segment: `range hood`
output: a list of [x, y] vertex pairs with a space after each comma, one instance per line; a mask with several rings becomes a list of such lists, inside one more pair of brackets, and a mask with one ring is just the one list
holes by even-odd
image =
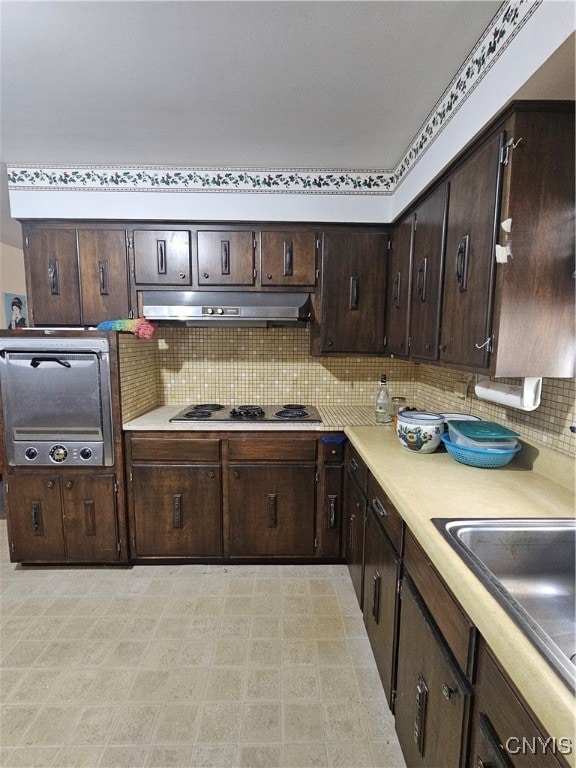
[[293, 326], [304, 325], [310, 316], [310, 296], [306, 293], [269, 292], [163, 291], [143, 291], [142, 296], [142, 315], [149, 320], [173, 322], [190, 326]]

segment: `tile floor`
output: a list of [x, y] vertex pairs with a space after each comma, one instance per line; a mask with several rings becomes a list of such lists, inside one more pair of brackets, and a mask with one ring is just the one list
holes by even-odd
[[404, 764], [348, 573], [344, 566], [135, 566], [131, 568], [23, 568], [9, 563], [5, 520], [0, 520], [0, 566], [1, 590], [0, 765], [4, 768], [145, 768], [214, 767], [223, 768], [304, 768], [308, 766], [337, 766], [343, 768], [402, 768]]

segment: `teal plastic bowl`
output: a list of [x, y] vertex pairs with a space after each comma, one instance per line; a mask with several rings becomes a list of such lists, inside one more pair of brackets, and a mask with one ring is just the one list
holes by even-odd
[[513, 448], [507, 449], [481, 449], [471, 448], [451, 442], [447, 434], [442, 434], [441, 439], [450, 455], [457, 461], [470, 466], [482, 468], [495, 468], [504, 466], [510, 462], [521, 449], [520, 443]]

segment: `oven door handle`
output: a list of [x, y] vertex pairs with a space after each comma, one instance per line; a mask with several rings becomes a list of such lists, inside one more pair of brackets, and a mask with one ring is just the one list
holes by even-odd
[[58, 363], [64, 367], [69, 368], [71, 367], [71, 363], [69, 361], [63, 360], [57, 357], [44, 357], [40, 358], [36, 357], [33, 357], [30, 363], [32, 367], [36, 368], [43, 362], [49, 361]]

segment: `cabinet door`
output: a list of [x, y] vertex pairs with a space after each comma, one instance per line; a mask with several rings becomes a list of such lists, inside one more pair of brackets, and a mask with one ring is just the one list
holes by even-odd
[[341, 543], [341, 535], [343, 508], [342, 488], [343, 476], [343, 465], [323, 465], [323, 492], [319, 507], [317, 534], [319, 545], [318, 556], [336, 558], [340, 557]]
[[254, 232], [234, 231], [198, 231], [198, 285], [205, 286], [237, 285], [252, 286], [255, 282], [255, 236]]
[[105, 320], [129, 317], [130, 309], [128, 279], [126, 236], [125, 230], [78, 230], [78, 240], [82, 312], [82, 324], [87, 325], [96, 325]]
[[413, 226], [414, 219], [413, 213], [402, 220], [394, 230], [388, 272], [386, 322], [386, 352], [391, 355], [404, 357], [408, 356], [410, 287], [412, 260]]
[[215, 465], [132, 465], [135, 529], [133, 539], [136, 557], [217, 557], [222, 555], [220, 498], [221, 494], [221, 475], [219, 466]]
[[494, 134], [459, 167], [450, 178], [450, 198], [446, 244], [446, 263], [443, 287], [443, 302], [441, 328], [440, 358], [443, 362], [486, 369], [489, 358], [489, 342], [491, 338], [493, 299], [495, 230], [500, 192], [500, 159], [501, 135]]
[[397, 684], [397, 694], [395, 706], [395, 726], [407, 766], [433, 768], [458, 768], [465, 754], [471, 692], [468, 684], [459, 671], [433, 621], [409, 580], [405, 577], [402, 582]]
[[7, 522], [11, 561], [16, 562], [65, 562], [64, 538], [59, 480], [57, 476], [8, 477], [6, 498]]
[[365, 528], [366, 506], [366, 497], [347, 471], [345, 483], [345, 525], [343, 546], [350, 575], [361, 609], [363, 605], [364, 534]]
[[229, 475], [230, 556], [309, 556], [314, 554], [315, 520], [315, 467], [311, 465], [280, 465], [263, 464], [230, 464]]
[[371, 512], [366, 521], [364, 581], [364, 620], [378, 670], [389, 705], [393, 709], [393, 691], [395, 687], [395, 661], [397, 642], [397, 601], [400, 570], [400, 560], [390, 541]]
[[411, 289], [410, 328], [410, 353], [412, 358], [418, 357], [427, 360], [438, 360], [443, 275], [444, 267], [444, 252], [448, 195], [448, 185], [444, 184], [436, 189], [416, 210], [413, 249], [413, 268]]
[[191, 281], [190, 231], [174, 230], [134, 230], [133, 237], [135, 277], [136, 284], [171, 285], [189, 285]]
[[384, 331], [387, 235], [383, 233], [356, 233], [339, 231], [325, 233], [323, 240], [322, 267], [322, 288], [320, 330], [320, 349], [322, 353], [340, 352], [376, 354], [384, 351]]
[[32, 315], [30, 325], [81, 325], [80, 290], [76, 238], [76, 229], [38, 229], [24, 227], [24, 252], [28, 294]]
[[313, 232], [294, 232], [290, 231], [278, 232], [266, 231], [261, 233], [261, 282], [263, 286], [292, 286], [313, 287], [316, 282], [316, 249], [317, 235]]
[[571, 754], [573, 741], [569, 738], [553, 740], [538, 726], [514, 691], [483, 641], [478, 656], [478, 672], [474, 703], [474, 711], [469, 764], [471, 768], [490, 768], [557, 768], [561, 765], [568, 765], [563, 756]]
[[67, 561], [103, 562], [113, 562], [119, 560], [115, 482], [114, 475], [101, 476], [97, 475], [88, 476], [75, 475], [61, 477], [63, 508], [64, 532], [66, 544]]

